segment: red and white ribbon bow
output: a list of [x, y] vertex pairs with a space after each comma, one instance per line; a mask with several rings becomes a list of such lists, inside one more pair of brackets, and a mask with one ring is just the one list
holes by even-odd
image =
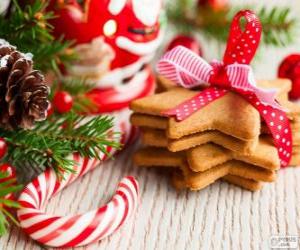
[[[285, 113], [282, 108], [275, 99], [276, 91], [270, 90], [268, 91], [257, 87], [251, 67], [249, 65], [255, 54], [260, 41], [262, 29], [261, 24], [257, 16], [252, 12], [248, 10], [244, 10], [237, 13], [232, 22], [226, 50], [224, 55], [223, 62], [219, 62], [215, 61], [210, 64], [193, 52], [181, 46], [175, 48], [164, 55], [157, 65], [158, 72], [167, 78], [185, 88], [191, 88], [209, 83], [209, 87], [192, 98], [172, 109], [163, 112], [164, 115], [171, 116], [175, 116], [178, 121], [182, 121], [204, 106], [217, 99], [225, 95], [228, 91], [232, 91], [242, 96], [257, 109], [269, 128], [277, 147], [282, 167], [287, 166], [291, 158], [292, 146], [292, 136], [289, 121]], [[247, 20], [243, 31], [240, 24], [241, 18]]]

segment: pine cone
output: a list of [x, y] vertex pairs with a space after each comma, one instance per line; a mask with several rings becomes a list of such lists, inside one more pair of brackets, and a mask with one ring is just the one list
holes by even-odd
[[45, 84], [43, 75], [38, 70], [33, 70], [32, 61], [25, 55], [19, 52], [13, 47], [7, 44], [0, 43], [0, 127], [8, 129], [15, 129], [20, 128], [29, 129], [33, 127], [35, 121], [40, 121], [46, 119], [47, 111], [49, 104], [48, 98], [49, 92], [49, 87]]

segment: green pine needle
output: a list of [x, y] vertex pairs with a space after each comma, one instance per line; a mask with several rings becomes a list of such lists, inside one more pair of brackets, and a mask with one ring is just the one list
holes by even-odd
[[258, 8], [253, 8], [250, 6], [230, 7], [230, 8], [218, 11], [214, 11], [208, 7], [199, 9], [196, 7], [191, 5], [188, 0], [176, 0], [167, 6], [167, 14], [170, 21], [179, 32], [188, 33], [200, 32], [210, 39], [215, 39], [220, 42], [226, 42], [227, 40], [229, 29], [233, 17], [239, 10], [246, 9], [254, 9], [262, 22], [263, 30], [263, 37], [262, 41], [264, 45], [281, 47], [291, 44], [296, 36], [294, 35], [296, 23], [296, 19], [290, 16], [290, 8], [284, 7], [274, 7], [268, 8], [264, 7]]
[[290, 17], [290, 9], [282, 7], [283, 8], [276, 7], [270, 8], [272, 9], [267, 9], [264, 7], [257, 12], [260, 19], [262, 23], [263, 29], [263, 40], [265, 44], [270, 45], [279, 46], [277, 47], [284, 46], [291, 44], [294, 40], [294, 34], [295, 30], [296, 20]]
[[65, 172], [74, 172], [74, 160], [66, 157], [76, 152], [80, 155], [84, 157], [100, 159], [100, 152], [108, 154], [106, 147], [120, 148], [120, 144], [117, 141], [118, 133], [112, 133], [111, 130], [113, 126], [113, 118], [106, 116], [97, 116], [89, 119], [82, 115], [78, 115], [73, 112], [64, 115], [52, 116], [46, 121], [38, 123], [34, 129], [30, 131], [20, 129], [15, 131], [9, 131], [0, 129], [0, 137], [5, 138], [9, 146], [8, 152], [4, 160], [21, 169], [24, 165], [28, 165], [39, 170], [43, 170], [46, 168], [51, 167], [60, 175]]
[[86, 79], [80, 78], [65, 78], [60, 81], [56, 81], [52, 87], [52, 91], [54, 92], [59, 89], [60, 90], [66, 91], [73, 96], [80, 95], [80, 94], [88, 92], [96, 87], [96, 84], [88, 82]]
[[96, 87], [97, 86], [93, 83], [88, 82], [86, 79], [76, 78], [61, 78], [63, 79], [59, 81], [55, 81], [52, 86], [51, 97], [50, 95], [50, 100], [52, 100], [55, 93], [59, 90], [68, 92], [73, 98], [73, 111], [77, 112], [78, 113], [86, 113], [96, 111], [96, 106], [90, 99], [86, 97], [86, 93], [90, 91]]
[[20, 204], [18, 202], [11, 200], [6, 199], [5, 197], [10, 194], [18, 191], [23, 187], [20, 185], [15, 185], [16, 181], [15, 179], [11, 179], [7, 181], [2, 181], [9, 176], [7, 172], [0, 172], [0, 236], [1, 236], [7, 233], [7, 228], [9, 224], [8, 220], [9, 220], [18, 225], [18, 223], [11, 213], [6, 209], [11, 208], [20, 208]]
[[[24, 166], [29, 166], [38, 171], [44, 170], [46, 168], [53, 168], [61, 178], [65, 172], [74, 172], [76, 162], [71, 158], [67, 158], [76, 152], [83, 157], [100, 159], [100, 153], [109, 155], [106, 149], [108, 147], [119, 149], [121, 145], [118, 142], [119, 133], [112, 132], [113, 122], [113, 118], [106, 116], [97, 116], [88, 118], [83, 115], [75, 114], [92, 110], [92, 105], [89, 100], [85, 97], [85, 93], [93, 88], [94, 84], [89, 84], [82, 80], [78, 79], [73, 79], [69, 80], [63, 80], [51, 87], [54, 94], [57, 86], [60, 89], [68, 92], [73, 96], [74, 104], [71, 112], [63, 115], [53, 114], [45, 121], [37, 123], [33, 130], [25, 130], [19, 129], [14, 131], [10, 131], [0, 128], [0, 137], [4, 138], [8, 145], [8, 151], [2, 162], [8, 162], [21, 170]], [[53, 28], [49, 23], [50, 19], [54, 18], [53, 13], [46, 11], [48, 1], [36, 0], [33, 4], [27, 3], [25, 7], [21, 9], [17, 0], [13, 0], [12, 7], [7, 15], [0, 15], [0, 38], [6, 40], [11, 44], [17, 47], [19, 51], [33, 53], [33, 59], [35, 64], [35, 68], [46, 72], [53, 71], [57, 78], [61, 78], [59, 66], [62, 63], [67, 66], [69, 62], [77, 57], [68, 50], [73, 43], [62, 39], [55, 39], [52, 34]], [[7, 232], [8, 221], [17, 222], [6, 208], [19, 208], [19, 203], [5, 199], [7, 194], [20, 190], [21, 186], [13, 184], [15, 180], [6, 181], [1, 183], [1, 179], [8, 176], [4, 173], [0, 173], [0, 236]]]
[[24, 9], [21, 9], [16, 0], [14, 0], [12, 8], [14, 11], [11, 12], [8, 18], [4, 15], [0, 15], [0, 38], [7, 40], [11, 44], [17, 47], [21, 52], [31, 52], [34, 56], [35, 64], [35, 68], [46, 71], [51, 70], [58, 71], [58, 66], [61, 62], [66, 63], [73, 59], [75, 55], [65, 53], [66, 49], [70, 47], [71, 42], [65, 42], [61, 39], [56, 40], [51, 33], [53, 28], [48, 21], [54, 17], [53, 12], [46, 12], [45, 10], [47, 6], [47, 1], [36, 0], [32, 5], [27, 4]]
[[7, 232], [7, 228], [9, 224], [7, 219], [5, 215], [1, 209], [0, 212], [0, 236], [5, 235]]

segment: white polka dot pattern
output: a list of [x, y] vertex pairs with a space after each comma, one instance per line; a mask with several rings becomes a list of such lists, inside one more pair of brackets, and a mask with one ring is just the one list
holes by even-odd
[[285, 112], [279, 109], [274, 108], [270, 105], [266, 105], [258, 101], [257, 97], [255, 95], [243, 94], [244, 98], [246, 98], [259, 112], [262, 118], [267, 125], [272, 135], [275, 145], [276, 145], [281, 162], [281, 166], [284, 167], [288, 166], [291, 158], [292, 146], [292, 135], [289, 121], [287, 116]]
[[212, 87], [214, 88], [208, 88], [204, 90], [203, 91], [192, 98], [184, 102], [178, 106], [173, 109], [168, 110], [165, 112], [163, 112], [164, 115], [169, 116], [175, 115], [176, 116], [176, 120], [180, 121], [184, 120], [188, 117], [190, 116], [198, 110], [204, 107], [213, 101], [225, 95], [228, 91], [228, 90], [216, 88], [217, 87]]
[[[226, 50], [224, 56], [224, 60], [225, 65], [234, 64], [232, 63], [250, 64], [251, 61], [255, 54], [260, 41], [262, 29], [261, 24], [259, 20], [256, 15], [252, 11], [244, 10], [235, 15], [231, 24], [230, 32]], [[241, 30], [240, 24], [241, 18], [245, 18], [247, 22], [246, 21], [245, 31]]]
[[[207, 105], [211, 102], [223, 96], [228, 91], [233, 91], [238, 93], [251, 103], [260, 113], [268, 126], [273, 137], [274, 142], [277, 147], [282, 167], [287, 166], [291, 158], [292, 146], [292, 136], [289, 122], [286, 115], [279, 104], [275, 100], [275, 91], [266, 91], [257, 87], [251, 67], [248, 65], [254, 56], [261, 37], [261, 25], [259, 20], [255, 14], [248, 10], [240, 11], [234, 18], [231, 26], [230, 33], [224, 57], [224, 62], [214, 62], [209, 64], [200, 57], [191, 51], [181, 46], [175, 48], [164, 55], [158, 64], [158, 71], [167, 78], [177, 83], [182, 87], [189, 88], [201, 85], [205, 82], [210, 83], [211, 87], [206, 89], [192, 98], [172, 109], [163, 112], [164, 115], [171, 116], [175, 116], [178, 121], [182, 121], [192, 115], [193, 113]], [[243, 16], [246, 20], [245, 32], [240, 29], [240, 20]]]
[[[281, 160], [281, 166], [283, 167], [287, 166], [290, 161], [291, 157], [292, 147], [292, 135], [289, 121], [284, 111], [272, 107], [272, 106], [261, 103], [256, 96], [248, 91], [242, 91], [238, 89], [233, 90], [240, 94], [250, 103], [258, 110], [262, 118], [268, 126], [277, 148], [279, 156]], [[200, 109], [217, 99], [225, 95], [228, 91], [228, 90], [212, 87], [206, 89], [190, 99], [172, 109], [163, 112], [164, 115], [171, 116], [175, 116], [178, 121], [184, 120]]]

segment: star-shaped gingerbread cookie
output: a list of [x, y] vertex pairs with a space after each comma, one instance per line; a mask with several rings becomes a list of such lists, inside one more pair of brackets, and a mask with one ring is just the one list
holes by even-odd
[[[173, 118], [169, 118], [167, 130], [168, 137], [172, 139], [177, 139], [187, 135], [208, 130], [217, 130], [221, 132], [243, 140], [252, 140], [259, 137], [260, 129], [260, 116], [257, 110], [245, 100], [237, 94], [229, 92], [229, 93], [211, 103], [199, 110], [183, 121], [178, 122]], [[198, 95], [196, 91], [187, 90], [182, 88], [176, 88], [176, 89], [137, 100], [131, 103], [131, 108], [134, 112], [157, 116], [162, 116], [162, 112], [173, 108], [196, 95]]]
[[258, 143], [258, 138], [254, 140], [244, 141], [217, 131], [206, 131], [197, 133], [190, 135], [177, 139], [169, 139], [167, 138], [164, 130], [152, 129], [143, 127], [142, 130], [141, 136], [143, 144], [149, 146], [159, 147], [163, 147], [167, 148], [172, 152], [176, 152], [190, 149], [195, 147], [201, 145], [212, 142], [225, 148], [230, 150], [244, 154], [251, 154], [255, 149]]
[[240, 161], [266, 169], [273, 171], [280, 169], [280, 162], [276, 148], [268, 137], [265, 136], [260, 138], [259, 142], [253, 153], [251, 155], [243, 154], [239, 152], [234, 152], [214, 144], [210, 143], [195, 147], [188, 150], [186, 152], [187, 161], [191, 170], [195, 172], [202, 172], [219, 165], [232, 160]]
[[192, 190], [199, 190], [204, 188], [218, 180], [223, 178], [227, 178], [227, 176], [234, 176], [249, 180], [253, 182], [273, 182], [276, 178], [276, 171], [259, 167], [248, 163], [236, 160], [230, 160], [222, 164], [220, 164], [205, 171], [201, 172], [195, 172], [191, 170], [186, 160], [186, 156], [183, 152], [179, 153], [173, 153], [165, 149], [147, 147], [149, 148], [139, 149], [134, 156], [134, 161], [137, 166], [151, 167], [155, 166], [160, 167], [172, 167], [181, 169], [184, 182], [186, 187]]

